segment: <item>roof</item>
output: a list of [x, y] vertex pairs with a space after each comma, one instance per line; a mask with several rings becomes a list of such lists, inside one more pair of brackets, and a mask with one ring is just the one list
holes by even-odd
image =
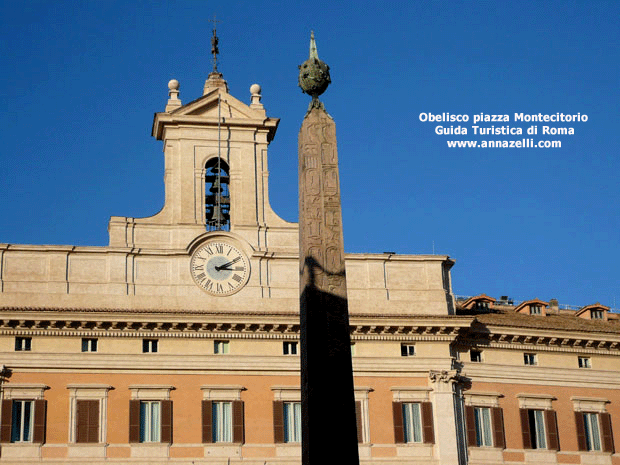
[[484, 325], [523, 328], [556, 330], [589, 332], [615, 334], [620, 334], [620, 324], [612, 322], [599, 320], [590, 320], [577, 317], [573, 315], [553, 314], [548, 314], [545, 316], [535, 316], [508, 311], [495, 311], [495, 312], [476, 315], [475, 321]]

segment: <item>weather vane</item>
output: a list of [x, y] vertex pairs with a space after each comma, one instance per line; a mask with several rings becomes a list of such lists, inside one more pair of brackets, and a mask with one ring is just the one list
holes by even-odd
[[218, 72], [217, 67], [217, 55], [219, 54], [219, 50], [218, 46], [219, 40], [216, 34], [216, 24], [222, 21], [216, 20], [215, 14], [213, 18], [208, 21], [213, 23], [213, 35], [211, 39], [211, 52], [213, 56], [213, 72], [216, 73]]

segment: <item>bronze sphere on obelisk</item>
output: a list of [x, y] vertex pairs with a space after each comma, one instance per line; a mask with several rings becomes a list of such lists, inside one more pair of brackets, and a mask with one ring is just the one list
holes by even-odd
[[327, 88], [331, 82], [328, 65], [319, 59], [313, 31], [311, 33], [309, 58], [299, 66], [299, 71], [298, 84], [302, 91], [312, 97], [312, 100], [309, 109], [314, 108], [324, 108], [318, 98]]

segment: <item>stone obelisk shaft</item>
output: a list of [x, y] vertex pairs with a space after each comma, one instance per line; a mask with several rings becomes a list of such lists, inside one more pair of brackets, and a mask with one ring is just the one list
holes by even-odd
[[337, 150], [335, 124], [323, 108], [314, 108], [305, 116], [299, 135], [299, 200], [301, 356], [302, 426], [302, 465], [359, 465], [355, 404], [349, 327]]

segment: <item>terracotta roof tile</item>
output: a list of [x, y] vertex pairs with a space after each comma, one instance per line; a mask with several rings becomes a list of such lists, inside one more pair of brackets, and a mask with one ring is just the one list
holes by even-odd
[[573, 316], [558, 314], [549, 314], [546, 316], [539, 316], [529, 315], [511, 312], [497, 311], [496, 312], [476, 315], [475, 320], [479, 323], [491, 326], [498, 326], [540, 329], [551, 329], [571, 331], [594, 332], [599, 333], [620, 334], [620, 324], [606, 321], [596, 320], [589, 320]]

